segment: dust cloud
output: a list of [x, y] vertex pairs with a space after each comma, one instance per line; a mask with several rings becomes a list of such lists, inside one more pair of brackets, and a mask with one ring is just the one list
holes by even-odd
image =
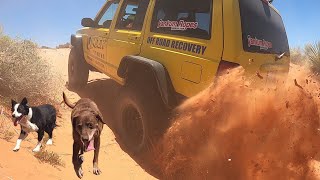
[[316, 75], [303, 67], [291, 65], [289, 74], [286, 80], [281, 82], [275, 87], [253, 87], [244, 75], [244, 70], [237, 68], [219, 78], [216, 83], [198, 95], [188, 100], [176, 110], [177, 117], [166, 133], [158, 149], [158, 161], [165, 179], [290, 179], [316, 179], [319, 172], [316, 163], [320, 158], [318, 154], [320, 147], [319, 114], [320, 90]]

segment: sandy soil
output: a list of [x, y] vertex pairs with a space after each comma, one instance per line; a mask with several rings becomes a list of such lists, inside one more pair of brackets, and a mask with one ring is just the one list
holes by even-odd
[[[65, 84], [57, 84], [57, 88], [65, 90], [67, 94], [72, 101], [76, 101], [81, 97], [89, 97], [96, 101], [102, 111], [103, 115], [110, 123], [104, 126], [99, 160], [99, 166], [103, 173], [99, 176], [93, 175], [92, 168], [93, 152], [85, 153], [85, 161], [83, 165], [84, 173], [84, 179], [156, 179], [148, 173], [144, 169], [143, 165], [139, 164], [121, 148], [113, 132], [108, 126], [112, 127], [112, 116], [110, 115], [112, 111], [112, 103], [113, 93], [117, 91], [117, 85], [107, 77], [98, 73], [90, 73], [90, 81], [87, 87], [79, 92], [70, 92], [65, 88]], [[65, 167], [60, 167], [56, 168], [44, 163], [40, 163], [33, 155], [32, 150], [35, 146], [37, 141], [35, 133], [29, 136], [22, 144], [20, 151], [16, 153], [12, 151], [16, 140], [19, 134], [15, 134], [14, 138], [8, 142], [4, 140], [0, 140], [1, 153], [0, 158], [0, 179], [23, 179], [27, 178], [40, 179], [78, 179], [74, 172], [71, 160], [72, 152], [72, 141], [70, 117], [71, 110], [62, 105], [60, 111], [62, 116], [58, 118], [58, 123], [59, 127], [54, 131], [53, 146], [46, 146], [46, 150], [56, 152], [65, 164]], [[65, 83], [67, 80], [68, 49], [63, 49], [57, 50], [54, 49], [50, 50], [40, 50], [41, 56], [46, 59], [52, 64], [52, 68], [62, 77]], [[6, 119], [9, 128], [12, 130], [13, 126], [9, 126], [11, 123], [9, 119]], [[18, 127], [15, 129], [19, 132], [21, 128]]]

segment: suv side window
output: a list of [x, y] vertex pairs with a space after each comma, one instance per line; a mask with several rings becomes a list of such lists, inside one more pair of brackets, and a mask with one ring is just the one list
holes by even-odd
[[106, 28], [110, 28], [111, 23], [113, 18], [114, 17], [119, 4], [119, 1], [117, 0], [115, 1], [109, 1], [105, 8], [99, 16], [98, 19], [98, 25], [101, 27]]
[[151, 27], [151, 31], [157, 33], [170, 34], [182, 36], [192, 37], [204, 39], [211, 39], [211, 28], [212, 6], [213, 0], [174, 0], [176, 1], [168, 0], [156, 0], [152, 21]]
[[121, 9], [118, 20], [116, 26], [117, 29], [123, 29], [141, 31], [146, 13], [150, 0], [125, 0]]

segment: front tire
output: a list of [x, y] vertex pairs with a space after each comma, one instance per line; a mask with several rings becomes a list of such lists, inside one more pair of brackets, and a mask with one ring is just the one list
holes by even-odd
[[68, 75], [69, 87], [74, 88], [79, 88], [83, 87], [87, 84], [89, 73], [89, 68], [83, 57], [83, 53], [81, 53], [74, 47], [72, 47], [69, 55], [68, 68]]
[[119, 98], [117, 111], [118, 121], [118, 128], [119, 134], [125, 145], [129, 150], [136, 154], [141, 154], [148, 151], [153, 148], [153, 144], [162, 133], [163, 129], [163, 123], [160, 122], [165, 122], [165, 114], [162, 107], [163, 107], [160, 101], [159, 102], [157, 96], [152, 97], [152, 93], [148, 93], [148, 91], [144, 91], [139, 88], [132, 86], [124, 86], [121, 91]]

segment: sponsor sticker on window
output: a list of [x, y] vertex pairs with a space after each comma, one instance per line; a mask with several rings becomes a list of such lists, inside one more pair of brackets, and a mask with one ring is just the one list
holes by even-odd
[[171, 30], [173, 30], [184, 31], [188, 29], [197, 29], [198, 27], [198, 22], [188, 22], [183, 20], [177, 21], [164, 20], [160, 19], [158, 22], [157, 28], [171, 28]]
[[248, 47], [254, 46], [259, 47], [260, 47], [260, 50], [265, 50], [272, 49], [273, 46], [272, 43], [263, 39], [262, 40], [255, 37], [256, 38], [253, 38], [249, 35], [247, 36], [248, 40]]

